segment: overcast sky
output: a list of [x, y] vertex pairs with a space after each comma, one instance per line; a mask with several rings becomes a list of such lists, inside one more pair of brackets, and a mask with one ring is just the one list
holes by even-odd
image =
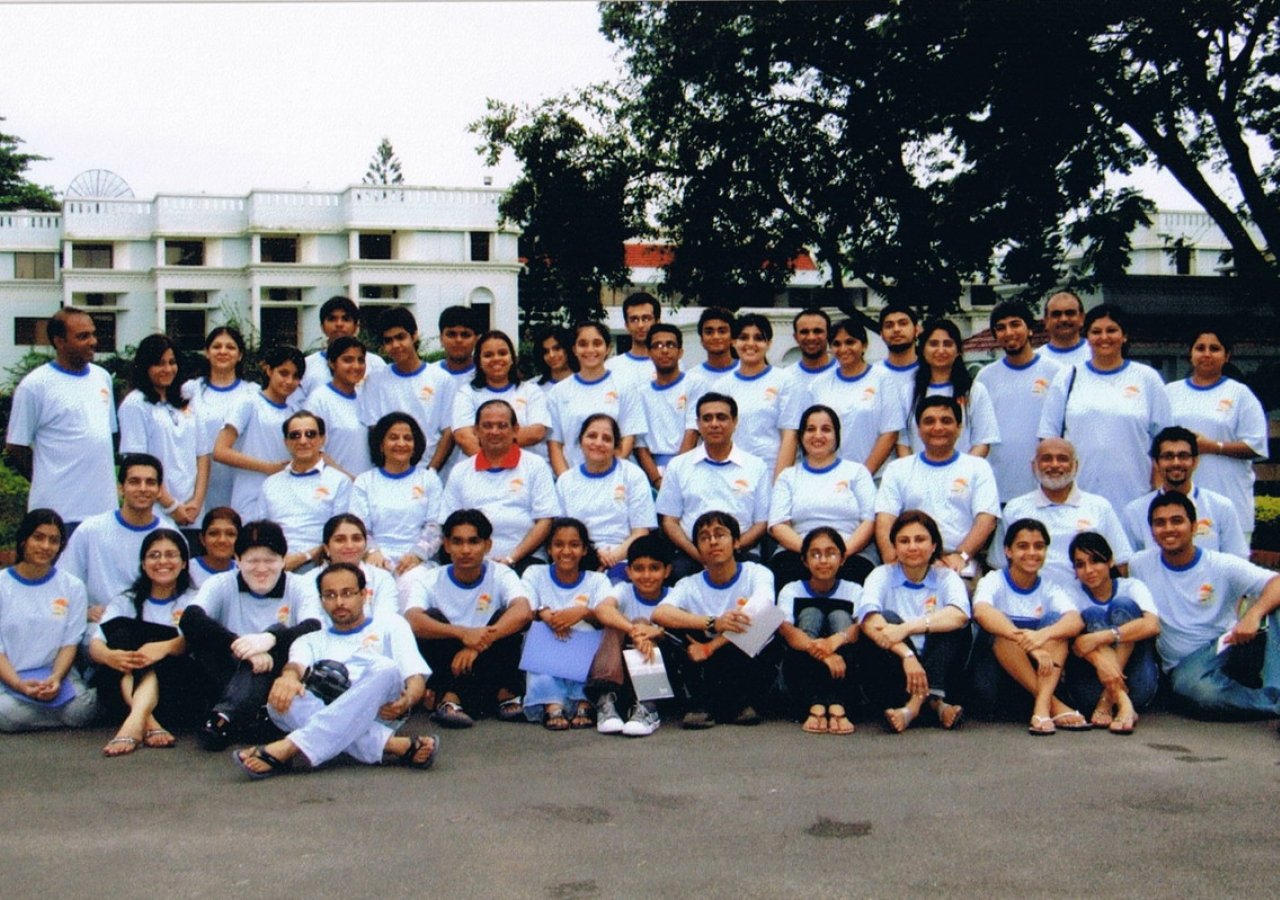
[[[301, 188], [337, 191], [360, 181], [382, 136], [390, 137], [410, 185], [478, 186], [489, 173], [497, 186], [509, 185], [519, 171], [509, 158], [495, 171], [487, 171], [465, 126], [484, 114], [486, 98], [528, 103], [596, 81], [611, 79], [619, 71], [615, 48], [598, 32], [599, 14], [593, 2], [279, 3], [72, 3], [16, 4], [0, 2], [0, 128], [25, 140], [23, 150], [52, 158], [31, 166], [30, 179], [62, 192], [79, 172], [107, 168], [123, 178], [138, 197], [191, 192], [243, 194], [252, 189]], [[1168, 179], [1147, 175], [1138, 183], [1166, 209], [1194, 209], [1194, 203]]]

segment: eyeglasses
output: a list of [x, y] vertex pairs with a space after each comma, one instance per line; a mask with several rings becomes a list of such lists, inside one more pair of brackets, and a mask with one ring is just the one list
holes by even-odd
[[340, 598], [346, 600], [350, 600], [362, 595], [363, 591], [356, 587], [346, 587], [339, 590], [327, 590], [322, 592], [321, 596], [324, 601], [332, 601]]
[[810, 550], [807, 557], [814, 560], [824, 560], [822, 559], [836, 560], [841, 558], [843, 554], [837, 548], [833, 548], [826, 550]]
[[304, 438], [311, 440], [315, 439], [320, 435], [317, 429], [307, 429], [305, 430], [296, 430], [287, 432], [287, 438], [294, 441]]
[[1163, 452], [1158, 455], [1158, 459], [1162, 461], [1172, 461], [1187, 462], [1193, 459], [1194, 455], [1190, 452], [1185, 451], [1183, 452]]
[[181, 553], [177, 550], [171, 550], [167, 551], [151, 551], [146, 554], [145, 560], [154, 562], [164, 560], [177, 560], [181, 559]]

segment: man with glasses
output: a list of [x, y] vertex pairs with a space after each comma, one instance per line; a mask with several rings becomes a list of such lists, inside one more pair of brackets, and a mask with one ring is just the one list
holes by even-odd
[[1211, 490], [1193, 485], [1192, 477], [1199, 463], [1198, 441], [1194, 433], [1180, 425], [1162, 429], [1153, 439], [1149, 453], [1155, 465], [1159, 488], [1128, 503], [1123, 513], [1124, 526], [1136, 551], [1152, 546], [1151, 534], [1147, 522], [1147, 513], [1152, 500], [1159, 494], [1175, 491], [1191, 498], [1197, 511], [1193, 540], [1196, 547], [1223, 552], [1246, 559], [1250, 554], [1236, 510], [1228, 498]]
[[679, 452], [684, 433], [688, 395], [687, 376], [681, 371], [680, 362], [683, 355], [682, 334], [675, 326], [659, 323], [650, 329], [647, 339], [649, 356], [653, 365], [653, 379], [640, 388], [640, 398], [647, 422], [646, 432], [638, 440], [634, 452], [635, 460], [645, 473], [654, 489], [660, 489], [667, 463]]
[[324, 419], [306, 410], [300, 410], [282, 424], [286, 448], [290, 455], [290, 463], [285, 469], [268, 477], [263, 486], [263, 516], [281, 525], [289, 547], [285, 562], [286, 571], [304, 571], [321, 560], [323, 554], [322, 537], [325, 524], [331, 517], [348, 511], [352, 489], [352, 479], [336, 467], [327, 465], [323, 457], [326, 427]]
[[606, 368], [613, 372], [620, 383], [628, 387], [642, 388], [653, 378], [654, 372], [648, 346], [648, 337], [650, 330], [661, 318], [661, 306], [656, 298], [645, 292], [637, 292], [626, 297], [623, 302], [624, 325], [631, 339], [631, 348], [624, 354], [611, 357], [606, 361]]
[[1064, 366], [1087, 362], [1092, 358], [1089, 345], [1081, 333], [1084, 321], [1084, 310], [1082, 302], [1077, 295], [1069, 291], [1062, 291], [1051, 295], [1046, 303], [1044, 323], [1050, 337], [1049, 342], [1041, 348], [1040, 354]]

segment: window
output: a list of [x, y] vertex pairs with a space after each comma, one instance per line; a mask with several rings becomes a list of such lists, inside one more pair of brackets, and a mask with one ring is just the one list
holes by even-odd
[[392, 235], [388, 233], [361, 233], [359, 237], [359, 253], [360, 259], [369, 260], [392, 260]]
[[112, 313], [90, 313], [95, 324], [98, 352], [113, 353], [117, 351], [116, 340], [116, 315]]
[[165, 264], [171, 266], [204, 266], [204, 240], [165, 240]]
[[1180, 240], [1172, 252], [1175, 270], [1176, 275], [1189, 275], [1193, 274], [1193, 256], [1195, 248], [1190, 246], [1183, 246]]
[[490, 261], [491, 234], [487, 232], [470, 232], [470, 257], [471, 261]]
[[202, 310], [168, 310], [166, 314], [166, 334], [180, 350], [199, 353], [202, 349], [206, 330], [206, 312]]
[[184, 305], [205, 304], [209, 303], [209, 292], [201, 290], [176, 290], [168, 292], [167, 303], [171, 305]]
[[296, 263], [298, 259], [298, 240], [297, 236], [279, 237], [264, 237], [260, 238], [260, 246], [261, 262], [266, 263]]
[[73, 244], [72, 257], [73, 268], [98, 269], [113, 269], [113, 244], [86, 244], [77, 242]]
[[47, 333], [47, 319], [32, 317], [14, 317], [14, 331], [13, 344], [20, 346], [40, 346], [49, 344]]
[[98, 292], [90, 292], [82, 295], [82, 304], [89, 307], [99, 307], [109, 305], [109, 299], [114, 302], [114, 295]]
[[19, 279], [40, 280], [55, 280], [56, 253], [15, 252], [15, 277]]
[[274, 303], [302, 303], [302, 290], [299, 288], [262, 288], [262, 300]]
[[260, 329], [263, 346], [281, 345], [298, 346], [299, 335], [298, 322], [298, 312], [295, 308], [281, 307], [268, 307], [260, 310]]
[[972, 285], [970, 288], [970, 302], [972, 306], [994, 306], [998, 300], [994, 286], [986, 285]]
[[399, 286], [395, 285], [360, 285], [359, 297], [363, 299], [399, 299]]

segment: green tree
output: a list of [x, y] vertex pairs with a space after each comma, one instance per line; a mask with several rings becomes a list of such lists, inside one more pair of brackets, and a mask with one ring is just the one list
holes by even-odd
[[363, 183], [373, 185], [398, 185], [404, 182], [400, 161], [388, 138], [384, 137], [375, 152], [363, 179]]
[[[45, 161], [48, 157], [18, 152], [18, 146], [24, 142], [21, 138], [0, 132], [0, 210], [27, 209], [45, 211], [56, 211], [62, 208], [51, 187], [33, 184], [24, 175], [32, 162]], [[4, 122], [4, 117], [0, 117], [0, 122]]]

